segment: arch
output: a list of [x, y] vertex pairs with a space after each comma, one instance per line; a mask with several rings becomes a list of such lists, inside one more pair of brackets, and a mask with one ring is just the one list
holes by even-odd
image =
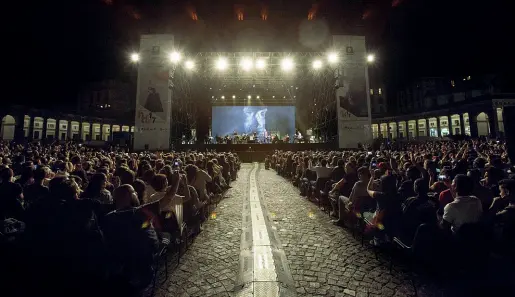
[[426, 120], [424, 119], [417, 119], [419, 128], [418, 135], [421, 136], [427, 136], [429, 135], [428, 131], [428, 127], [426, 127]]
[[398, 137], [397, 132], [397, 123], [395, 122], [389, 122], [388, 124], [388, 128], [389, 138], [392, 139], [396, 138]]
[[45, 136], [42, 135], [44, 123], [44, 118], [42, 117], [34, 117], [33, 140], [34, 139], [43, 139]]
[[102, 140], [101, 125], [98, 123], [93, 123], [92, 126], [92, 140]]
[[478, 132], [478, 136], [487, 136], [489, 135], [490, 127], [488, 120], [489, 120], [488, 115], [484, 112], [480, 112], [476, 117], [477, 126]]
[[130, 127], [128, 126], [123, 125], [122, 127], [121, 127], [123, 132], [129, 132], [130, 131]]
[[58, 129], [56, 120], [52, 118], [48, 118], [47, 121], [47, 129], [45, 137], [56, 138], [57, 133], [57, 129]]
[[461, 130], [460, 116], [457, 114], [451, 114], [450, 117], [449, 122], [452, 127], [452, 133], [450, 134], [456, 135], [463, 134], [463, 132]]
[[447, 116], [441, 116], [439, 117], [440, 125], [440, 134], [442, 137], [447, 136], [448, 136], [451, 134], [452, 134], [450, 130], [449, 117]]
[[467, 113], [463, 113], [463, 118], [465, 130], [465, 135], [471, 136], [469, 135], [471, 135], [469, 119], [469, 114]]
[[80, 122], [76, 121], [70, 121], [71, 125], [71, 135], [69, 135], [70, 138], [76, 140], [77, 140], [81, 139], [80, 132]]
[[113, 125], [112, 128], [112, 132], [119, 132], [121, 131], [121, 127], [118, 125]]
[[373, 138], [378, 138], [379, 136], [379, 125], [377, 124], [372, 124], [372, 128]]
[[418, 131], [416, 131], [416, 126], [417, 121], [415, 120], [411, 120], [407, 121], [407, 132], [410, 138], [414, 138], [414, 137], [418, 136]]
[[107, 141], [111, 140], [110, 139], [110, 133], [111, 133], [110, 129], [110, 125], [108, 124], [103, 124], [102, 127], [102, 140]]
[[24, 115], [24, 123], [23, 127], [24, 131], [24, 137], [28, 137], [29, 136], [30, 126], [31, 117], [28, 115]]
[[2, 118], [1, 129], [1, 134], [0, 134], [3, 140], [13, 140], [14, 138], [15, 133], [16, 119], [11, 115], [6, 115]]
[[82, 140], [88, 141], [86, 140], [91, 140], [90, 138], [92, 131], [90, 129], [91, 123], [87, 122], [83, 122], [82, 125], [82, 136], [81, 134]]
[[135, 131], [135, 126], [131, 126], [130, 132], [134, 133]]

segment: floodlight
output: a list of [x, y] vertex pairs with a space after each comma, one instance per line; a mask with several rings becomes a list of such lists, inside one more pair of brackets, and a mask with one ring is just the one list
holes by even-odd
[[370, 53], [367, 57], [367, 62], [371, 63], [375, 61], [375, 55], [371, 54]]
[[316, 69], [320, 69], [322, 66], [322, 61], [320, 60], [317, 60], [313, 61], [313, 68]]
[[328, 54], [328, 62], [331, 63], [336, 63], [338, 60], [338, 54], [333, 52]]
[[180, 53], [176, 51], [171, 53], [170, 53], [169, 57], [171, 62], [174, 63], [178, 63], [181, 59], [182, 58], [181, 53]]
[[225, 99], [225, 95], [224, 97], [222, 94], [221, 99]]
[[248, 71], [250, 71], [253, 67], [253, 63], [252, 59], [248, 58], [243, 58], [240, 63], [241, 66], [243, 70]]
[[284, 58], [281, 62], [281, 67], [283, 71], [289, 71], [293, 69], [294, 65], [294, 63], [292, 59], [290, 58]]
[[185, 68], [189, 70], [191, 70], [195, 68], [195, 63], [191, 60], [189, 60], [185, 62]]
[[251, 99], [251, 95], [248, 95], [247, 98], [250, 99]]
[[260, 96], [255, 97], [258, 99], [260, 99]]
[[223, 57], [221, 57], [217, 60], [216, 64], [216, 68], [219, 70], [223, 70], [222, 71], [227, 69], [228, 65], [227, 59]]
[[139, 54], [137, 53], [132, 53], [130, 57], [132, 62], [134, 62], [134, 63], [139, 61]]
[[232, 99], [235, 99], [237, 97], [234, 95], [233, 94]]
[[264, 69], [266, 67], [266, 63], [264, 59], [258, 59], [256, 62], [256, 68], [260, 70]]

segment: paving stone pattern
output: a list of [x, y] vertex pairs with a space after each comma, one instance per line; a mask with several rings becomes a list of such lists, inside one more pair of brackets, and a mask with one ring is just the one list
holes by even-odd
[[[297, 292], [297, 296], [333, 296], [337, 297], [350, 296], [362, 297], [369, 296], [413, 296], [414, 292], [408, 275], [396, 266], [392, 273], [389, 272], [387, 259], [376, 259], [372, 250], [366, 247], [362, 247], [360, 241], [352, 237], [351, 233], [347, 230], [332, 224], [328, 215], [319, 210], [317, 206], [299, 195], [299, 190], [290, 183], [271, 170], [265, 170], [261, 168], [257, 183], [261, 187], [264, 201], [270, 211], [283, 246], [294, 279]], [[417, 280], [418, 296], [442, 296], [442, 292], [432, 284], [421, 283]]]
[[[190, 296], [212, 296], [221, 297], [230, 296], [228, 292], [232, 292], [238, 270], [241, 236], [243, 197], [248, 194], [248, 186], [249, 174], [253, 164], [243, 164], [237, 180], [231, 184], [232, 188], [227, 192], [225, 197], [214, 211], [216, 218], [210, 217], [204, 225], [202, 233], [198, 235], [181, 260], [181, 263], [174, 271], [170, 270], [168, 281], [160, 287], [155, 296], [185, 297]], [[170, 268], [177, 264], [170, 258]]]
[[[320, 211], [316, 205], [301, 197], [297, 188], [271, 170], [265, 170], [263, 165], [258, 175], [258, 185], [261, 189], [262, 197], [273, 219], [283, 246], [295, 284], [298, 297], [309, 296], [360, 297], [371, 296], [414, 296], [408, 274], [396, 267], [390, 275], [385, 259], [376, 260], [372, 250], [366, 247], [362, 247], [358, 239], [354, 239], [348, 230], [333, 225], [327, 214]], [[248, 180], [253, 164], [243, 164], [239, 177], [215, 211], [216, 218], [210, 218], [204, 225], [204, 230], [195, 240], [181, 260], [181, 264], [175, 270], [171, 270], [167, 282], [159, 287], [155, 296], [231, 296], [238, 269], [241, 235], [243, 197], [248, 194]], [[442, 296], [442, 292], [437, 291], [434, 285], [419, 282], [418, 296]], [[175, 267], [174, 259], [170, 259], [170, 267]]]

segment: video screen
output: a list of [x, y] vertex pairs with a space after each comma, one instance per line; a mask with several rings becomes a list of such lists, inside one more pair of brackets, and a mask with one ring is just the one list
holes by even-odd
[[265, 135], [271, 136], [276, 135], [281, 138], [288, 134], [291, 138], [295, 132], [295, 106], [213, 106], [212, 111], [212, 137], [224, 137], [228, 135], [232, 136], [235, 132], [240, 135], [245, 134], [249, 135], [256, 132], [258, 139], [264, 139]]

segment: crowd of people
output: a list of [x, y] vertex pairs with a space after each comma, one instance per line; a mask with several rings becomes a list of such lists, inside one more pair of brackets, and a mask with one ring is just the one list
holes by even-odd
[[126, 296], [137, 295], [149, 287], [155, 275], [155, 258], [163, 245], [180, 242], [185, 225], [190, 232], [185, 236], [193, 236], [202, 231], [201, 223], [208, 218], [210, 205], [219, 201], [237, 175], [240, 165], [237, 154], [211, 152], [129, 153], [118, 150], [107, 151], [89, 148], [73, 143], [42, 145], [38, 143], [21, 145], [11, 142], [0, 142], [0, 262], [3, 287], [1, 292], [8, 292], [6, 296], [42, 296], [71, 294], [82, 296], [102, 295]]
[[300, 190], [301, 195], [319, 202], [321, 206], [330, 211], [334, 224], [354, 226], [347, 223], [359, 220], [364, 221], [365, 233], [370, 235], [370, 244], [375, 247], [391, 245], [394, 238], [400, 238], [409, 245], [413, 243], [420, 226], [431, 227], [440, 238], [457, 242], [467, 233], [483, 233], [488, 250], [512, 258], [515, 250], [515, 171], [508, 157], [504, 142], [477, 139], [471, 140], [397, 144], [393, 147], [384, 147], [377, 151], [363, 149], [352, 151], [334, 152], [306, 151], [294, 152], [278, 151], [266, 158], [266, 166], [276, 169], [279, 174], [290, 179]]

